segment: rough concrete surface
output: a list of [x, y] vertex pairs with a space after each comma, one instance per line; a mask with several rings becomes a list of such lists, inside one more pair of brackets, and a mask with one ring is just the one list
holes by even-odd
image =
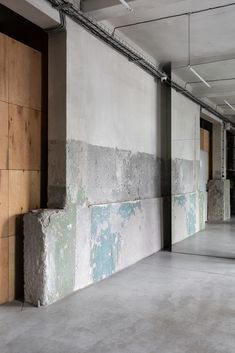
[[[161, 171], [162, 165], [160, 159], [145, 153], [134, 153], [117, 149], [90, 145], [79, 141], [68, 141], [66, 145], [66, 159], [62, 159], [53, 169], [55, 177], [51, 177], [54, 185], [55, 196], [52, 200], [60, 200], [59, 191], [65, 180], [55, 176], [66, 162], [66, 207], [61, 210], [40, 210], [26, 215], [24, 225], [25, 267], [26, 271], [25, 292], [26, 301], [37, 305], [38, 301], [43, 305], [48, 305], [76, 290], [103, 279], [120, 270], [162, 249], [162, 222]], [[62, 156], [63, 147], [60, 143]]]
[[71, 140], [67, 142], [68, 155], [67, 153], [68, 186], [73, 198], [75, 193], [78, 192], [78, 187], [83, 189], [85, 193], [87, 204], [97, 204], [111, 202], [119, 202], [123, 201], [141, 199], [161, 197], [162, 193], [162, 177], [162, 164], [161, 159], [150, 154], [138, 152], [133, 154], [131, 151], [121, 150], [117, 148], [111, 148], [91, 145], [80, 141]]
[[198, 175], [200, 170], [199, 161], [195, 162], [194, 160], [174, 159], [172, 161], [172, 195], [183, 194], [197, 191], [197, 180], [196, 175]]
[[210, 180], [208, 184], [208, 220], [211, 221], [222, 221], [226, 220], [230, 218], [230, 180], [226, 180], [222, 179], [224, 180]]
[[168, 253], [164, 252], [156, 254], [121, 272], [111, 277], [46, 308], [39, 309], [25, 305], [22, 309], [21, 304], [14, 303], [0, 306], [0, 353], [104, 353], [108, 352], [121, 353], [233, 353], [235, 344], [235, 321], [234, 317], [235, 305], [234, 297], [235, 275], [234, 261], [198, 256]]

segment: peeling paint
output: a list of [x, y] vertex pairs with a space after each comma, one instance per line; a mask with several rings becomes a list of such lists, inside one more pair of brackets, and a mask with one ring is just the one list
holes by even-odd
[[121, 204], [111, 204], [103, 206], [96, 206], [92, 208], [91, 215], [91, 256], [90, 260], [93, 280], [98, 281], [114, 273], [117, 269], [122, 240], [122, 233], [125, 227], [132, 217], [136, 216], [137, 210], [141, 210], [141, 201], [136, 202], [125, 202]]
[[134, 203], [126, 202], [128, 203], [123, 203], [120, 207], [118, 211], [118, 213], [123, 219], [128, 220], [129, 220], [131, 216], [135, 215], [136, 209], [141, 209], [141, 203], [139, 202]]
[[[194, 234], [197, 230], [196, 229], [196, 211], [197, 213], [196, 204], [196, 193], [191, 193], [193, 194], [188, 194], [178, 195], [173, 197], [173, 220], [178, 217], [182, 217], [183, 216], [181, 223], [186, 225], [185, 226], [186, 232], [185, 236], [189, 236]], [[178, 227], [173, 227], [178, 233], [180, 228], [182, 233], [183, 231], [181, 226], [177, 229]], [[177, 235], [176, 238], [177, 240]], [[179, 216], [178, 215], [179, 212]]]
[[190, 194], [188, 199], [189, 201], [189, 206], [187, 210], [186, 211], [186, 219], [187, 229], [188, 235], [192, 235], [195, 234], [196, 230], [196, 194]]
[[118, 255], [120, 248], [120, 243], [119, 234], [112, 232], [111, 227], [110, 215], [111, 209], [111, 205], [106, 206], [98, 206], [92, 208], [91, 217], [91, 259], [92, 277], [95, 282], [107, 277], [115, 272], [118, 260]]

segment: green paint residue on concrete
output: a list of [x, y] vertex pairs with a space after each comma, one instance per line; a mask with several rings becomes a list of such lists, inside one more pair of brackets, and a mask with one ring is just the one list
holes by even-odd
[[118, 261], [118, 257], [120, 248], [120, 242], [119, 233], [112, 232], [111, 225], [111, 215], [112, 209], [111, 204], [107, 206], [98, 206], [92, 208], [91, 217], [91, 256], [90, 260], [92, 271], [92, 275], [95, 282], [100, 280], [109, 276], [115, 272]]
[[185, 217], [184, 221], [186, 225], [187, 232], [187, 236], [195, 234], [196, 230], [196, 197], [195, 193], [192, 194], [184, 194], [175, 196], [173, 200], [174, 206], [174, 207], [177, 206], [183, 209], [183, 210]]
[[78, 189], [77, 198], [77, 204], [79, 205], [83, 205], [85, 201], [86, 197], [86, 191], [84, 186], [81, 186], [79, 190]]
[[199, 191], [198, 194], [199, 210], [199, 224], [200, 230], [204, 229], [205, 227], [204, 212], [205, 214], [205, 196], [203, 191]]
[[[90, 263], [92, 270], [92, 276], [94, 281], [98, 281], [109, 276], [115, 272], [117, 268], [119, 256], [121, 249], [121, 235], [122, 229], [131, 217], [135, 216], [137, 209], [141, 209], [141, 202], [126, 202], [120, 205], [110, 204], [112, 205], [97, 206], [93, 207], [91, 213], [91, 248]], [[118, 231], [113, 231], [113, 221], [116, 217], [118, 225]]]
[[75, 284], [75, 260], [76, 238], [76, 205], [68, 202], [66, 210], [56, 212], [50, 217], [50, 221], [47, 227], [47, 236], [48, 246], [50, 253], [48, 253], [48, 266], [51, 274], [49, 284], [48, 282], [47, 304], [51, 303], [73, 292]]
[[136, 209], [141, 209], [141, 205], [140, 201], [136, 202], [127, 202], [122, 204], [119, 208], [118, 213], [123, 219], [128, 220], [129, 220], [131, 216], [135, 215]]
[[174, 203], [178, 203], [176, 204], [181, 207], [185, 207], [187, 199], [186, 200], [186, 195], [182, 194], [184, 195], [181, 195], [174, 197]]
[[196, 194], [189, 194], [188, 197], [188, 206], [186, 209], [186, 219], [187, 231], [188, 235], [192, 235], [195, 234], [196, 230]]

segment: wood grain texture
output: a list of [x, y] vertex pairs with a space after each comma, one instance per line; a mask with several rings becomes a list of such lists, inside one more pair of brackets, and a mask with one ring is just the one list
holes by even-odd
[[41, 91], [41, 53], [13, 39], [9, 38], [8, 42], [9, 60], [9, 103], [11, 103], [22, 106], [38, 110], [41, 110], [41, 98], [42, 100]]
[[[8, 104], [4, 102], [0, 101], [0, 169], [7, 169], [8, 167]], [[1, 82], [1, 78], [0, 80]]]
[[40, 172], [34, 171], [24, 171], [10, 170], [9, 173], [9, 235], [17, 235], [18, 223], [20, 228], [22, 221], [20, 216], [31, 210], [40, 208]]
[[8, 200], [8, 173], [10, 173], [6, 170], [0, 170], [0, 238], [3, 237], [7, 237], [9, 232], [8, 219], [9, 218], [8, 211], [8, 205], [9, 207]]
[[200, 130], [200, 146], [201, 150], [203, 150], [207, 152], [209, 152], [209, 131], [206, 130], [202, 128]]
[[39, 111], [26, 108], [10, 104], [9, 107], [9, 169], [24, 170], [40, 170], [41, 150], [40, 146], [41, 136], [41, 114]]
[[3, 101], [7, 102], [8, 100], [8, 37], [5, 35], [1, 33], [0, 34], [0, 100]]
[[4, 303], [8, 301], [9, 293], [9, 243], [8, 238], [0, 238], [0, 304]]
[[23, 290], [23, 214], [33, 209], [38, 209], [40, 205], [41, 133], [41, 53], [7, 36], [0, 34], [0, 303], [4, 303], [15, 299], [15, 297], [21, 295]]

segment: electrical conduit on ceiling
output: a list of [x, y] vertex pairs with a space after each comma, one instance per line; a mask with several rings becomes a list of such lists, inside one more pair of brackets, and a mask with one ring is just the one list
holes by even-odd
[[198, 104], [203, 108], [210, 112], [222, 120], [223, 122], [232, 124], [235, 127], [228, 118], [227, 118], [213, 108], [196, 97], [190, 92], [182, 87], [176, 82], [170, 78], [162, 71], [158, 67], [152, 63], [145, 57], [139, 53], [126, 42], [112, 33], [111, 33], [109, 29], [102, 25], [97, 23], [97, 21], [76, 8], [73, 4], [67, 1], [63, 0], [47, 0], [53, 7], [65, 15], [66, 15], [88, 31], [103, 41], [117, 51], [128, 58], [132, 62], [141, 68], [154, 77], [160, 80], [191, 100]]

